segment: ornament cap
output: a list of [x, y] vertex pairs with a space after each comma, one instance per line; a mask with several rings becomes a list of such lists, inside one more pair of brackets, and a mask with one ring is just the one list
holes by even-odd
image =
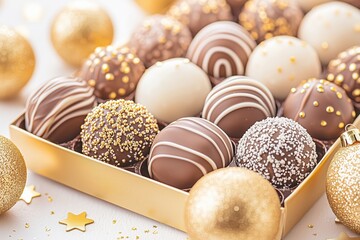
[[350, 146], [356, 143], [360, 143], [360, 130], [353, 125], [352, 124], [348, 124], [345, 129], [346, 129], [346, 132], [342, 133], [340, 137], [341, 141], [341, 146], [344, 147]]

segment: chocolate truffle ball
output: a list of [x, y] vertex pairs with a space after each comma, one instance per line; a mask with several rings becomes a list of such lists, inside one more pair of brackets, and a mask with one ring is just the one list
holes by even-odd
[[269, 117], [274, 117], [276, 114], [276, 107], [274, 99], [267, 87], [260, 82], [243, 76], [234, 76], [228, 78], [213, 88], [206, 98], [204, 108], [202, 113], [202, 117], [214, 123], [218, 126], [229, 136], [233, 138], [241, 138], [246, 131], [256, 122]]
[[40, 137], [55, 143], [62, 143], [67, 142], [73, 139], [79, 134], [81, 130], [80, 128], [83, 123], [86, 116], [93, 108], [96, 104], [96, 98], [93, 94], [95, 91], [84, 82], [77, 78], [65, 77], [58, 77], [48, 81], [29, 97], [26, 103], [25, 122], [25, 126], [26, 130]]
[[170, 8], [167, 14], [173, 17], [181, 22], [189, 28], [193, 37], [204, 27], [209, 24], [217, 21], [232, 20], [231, 10], [229, 5], [226, 2], [226, 0], [179, 0]]
[[246, 70], [246, 75], [263, 83], [269, 88], [275, 98], [279, 100], [284, 100], [292, 87], [297, 87], [300, 82], [309, 78], [315, 77], [319, 77], [321, 73], [321, 64], [315, 50], [311, 46], [300, 40], [294, 37], [286, 36], [279, 36], [265, 41], [256, 47], [249, 59]]
[[254, 124], [244, 135], [240, 140], [237, 151], [236, 160], [237, 165], [257, 172], [272, 183], [273, 187], [284, 189], [290, 189], [295, 187], [301, 183], [311, 172], [315, 168], [317, 161], [316, 147], [311, 137], [303, 127], [291, 119], [275, 117], [277, 118], [268, 118]]
[[86, 155], [118, 167], [125, 167], [145, 159], [149, 153], [151, 145], [158, 131], [158, 127], [156, 119], [149, 113], [145, 107], [130, 100], [118, 99], [120, 100], [111, 100], [96, 107], [87, 116], [84, 123], [81, 127], [82, 152]]
[[169, 125], [160, 132], [155, 139], [150, 152], [148, 162], [148, 170], [151, 178], [174, 187], [181, 189], [188, 190], [204, 175], [214, 170], [228, 166], [233, 156], [233, 146], [228, 136], [218, 127], [212, 123], [204, 119], [192, 117], [180, 119]]
[[192, 38], [191, 34], [188, 28], [180, 22], [169, 16], [155, 15], [147, 18], [137, 30], [133, 34], [129, 44], [136, 52], [139, 57], [144, 63], [146, 68], [150, 67], [157, 62], [172, 58], [185, 56], [187, 50]]
[[331, 61], [330, 62], [327, 69], [327, 80], [333, 82], [338, 85], [342, 87], [355, 104], [360, 104], [360, 77], [359, 79], [360, 71], [360, 47], [356, 46], [345, 51], [339, 54], [337, 58]]
[[95, 95], [99, 98], [104, 100], [111, 99], [127, 98], [132, 99], [134, 94], [134, 91], [139, 80], [145, 70], [145, 68], [143, 64], [136, 54], [127, 47], [117, 48], [110, 46], [106, 47], [98, 47], [93, 54], [91, 54], [87, 61], [83, 65], [81, 70], [79, 76], [88, 83], [88, 85], [95, 89]]
[[156, 64], [147, 70], [141, 78], [137, 88], [135, 98], [136, 102], [143, 104], [159, 121], [169, 123], [182, 117], [195, 116], [199, 115], [203, 107], [205, 99], [211, 89], [211, 85], [208, 77], [203, 70], [185, 58], [174, 58]]
[[217, 84], [227, 77], [235, 75], [243, 75], [249, 56], [256, 45], [256, 43], [245, 29], [238, 24], [228, 21], [219, 21], [211, 24], [203, 28], [195, 37], [191, 43], [186, 56], [194, 63], [201, 67], [210, 77], [214, 85]]
[[300, 8], [291, 0], [249, 0], [243, 8], [239, 16], [239, 22], [243, 27], [250, 32], [252, 37], [259, 43], [274, 36], [285, 35], [296, 36], [301, 21], [303, 17], [303, 14]]
[[339, 137], [344, 130], [345, 125], [354, 121], [355, 113], [351, 100], [347, 96], [344, 90], [338, 86], [325, 80], [311, 79], [303, 83], [296, 88], [291, 89], [291, 92], [283, 104], [283, 115], [296, 121], [304, 127], [312, 137], [322, 140], [333, 140]]
[[239, 14], [242, 8], [247, 0], [226, 0], [226, 1], [230, 7], [231, 9], [231, 11], [235, 21], [237, 21]]
[[318, 54], [323, 65], [327, 65], [329, 61], [335, 58], [341, 52], [360, 43], [360, 10], [348, 4], [335, 1], [337, 2], [331, 2], [320, 5], [312, 9], [304, 18], [299, 29], [299, 37], [307, 42], [314, 47]]

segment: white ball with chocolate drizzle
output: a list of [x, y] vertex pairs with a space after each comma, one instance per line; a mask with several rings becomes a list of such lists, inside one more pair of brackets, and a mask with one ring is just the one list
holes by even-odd
[[282, 189], [290, 189], [295, 187], [305, 179], [315, 167], [317, 162], [316, 146], [311, 137], [301, 125], [290, 119], [274, 117], [266, 119], [256, 123], [248, 130], [240, 140], [237, 151], [236, 160], [237, 165], [257, 172], [272, 183], [273, 186]]
[[189, 117], [180, 119], [170, 124], [159, 133], [155, 139], [150, 152], [148, 162], [148, 168], [150, 176], [156, 180], [180, 189], [189, 189], [204, 175], [214, 170], [228, 166], [233, 156], [233, 146], [228, 136], [218, 127], [212, 123], [204, 119], [193, 117]]

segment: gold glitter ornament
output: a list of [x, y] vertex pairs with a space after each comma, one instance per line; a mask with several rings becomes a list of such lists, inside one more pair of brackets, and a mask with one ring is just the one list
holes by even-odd
[[95, 3], [87, 1], [75, 1], [70, 4], [60, 11], [53, 21], [51, 28], [51, 38], [53, 45], [60, 57], [68, 63], [74, 66], [80, 66], [87, 57], [93, 52], [96, 47], [109, 45], [112, 42], [114, 33], [112, 21], [107, 13]]
[[145, 0], [135, 0], [135, 1], [138, 5], [141, 8], [145, 11], [151, 14], [162, 13], [164, 13], [172, 4], [176, 0], [151, 0], [153, 1]]
[[17, 147], [8, 139], [0, 135], [0, 214], [4, 213], [12, 207], [17, 202], [23, 191], [25, 186], [27, 175], [26, 166], [23, 157]]
[[281, 215], [279, 198], [276, 192], [269, 182], [256, 173], [244, 168], [235, 167], [231, 167], [214, 171], [206, 175], [197, 182], [191, 190], [185, 208], [185, 223], [190, 239], [195, 240], [236, 240], [240, 239], [244, 240], [257, 239], [280, 239], [280, 223]]
[[24, 87], [31, 77], [33, 73], [35, 65], [35, 56], [32, 48], [26, 38], [25, 38], [13, 29], [3, 25], [4, 26], [0, 26], [0, 99], [4, 99], [12, 97], [15, 95]]
[[348, 130], [340, 136], [342, 146], [335, 155], [328, 169], [326, 181], [326, 192], [329, 204], [337, 218], [346, 226], [356, 233], [360, 233], [360, 144], [360, 129], [353, 128]]

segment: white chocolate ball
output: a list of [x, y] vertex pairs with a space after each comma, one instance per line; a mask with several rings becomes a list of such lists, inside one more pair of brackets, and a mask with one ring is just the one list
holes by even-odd
[[211, 89], [210, 81], [206, 73], [196, 65], [185, 58], [173, 58], [162, 62], [158, 62], [147, 70], [146, 71], [138, 83], [134, 101], [143, 105], [160, 121], [169, 123], [183, 117], [194, 116], [198, 115], [201, 112], [207, 95]]
[[330, 2], [318, 6], [312, 9], [304, 18], [300, 26], [298, 34], [300, 38], [304, 40], [314, 47], [318, 54], [323, 65], [327, 65], [329, 61], [335, 58], [341, 52], [360, 43], [360, 10], [348, 4], [340, 2]]
[[297, 3], [304, 12], [308, 12], [309, 11], [314, 7], [318, 5], [332, 1], [335, 1], [333, 0], [292, 0]]
[[294, 37], [288, 36], [279, 36], [267, 40], [258, 45], [250, 56], [246, 70], [246, 75], [261, 82], [268, 87], [275, 98], [279, 100], [284, 100], [287, 96], [292, 88], [298, 86], [303, 80], [307, 80], [309, 78], [319, 77], [321, 73], [321, 64], [316, 52], [309, 44]]

